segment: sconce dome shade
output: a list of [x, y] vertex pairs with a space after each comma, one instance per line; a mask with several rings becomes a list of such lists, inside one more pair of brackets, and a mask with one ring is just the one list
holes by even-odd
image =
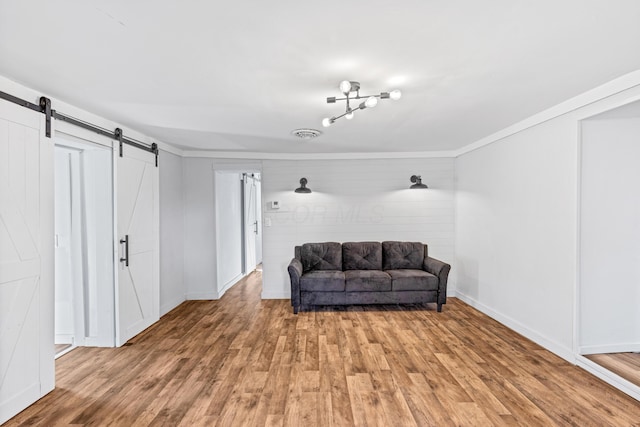
[[299, 193], [310, 193], [312, 192], [311, 189], [307, 188], [306, 185], [308, 181], [304, 177], [300, 179], [300, 187], [295, 189], [294, 192]]
[[417, 175], [412, 175], [410, 179], [410, 181], [415, 184], [410, 186], [410, 189], [426, 189], [429, 187], [428, 186], [422, 183], [421, 180], [421, 176]]

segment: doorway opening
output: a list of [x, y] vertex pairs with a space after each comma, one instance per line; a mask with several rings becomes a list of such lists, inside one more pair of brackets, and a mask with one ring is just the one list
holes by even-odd
[[56, 358], [78, 346], [114, 346], [114, 338], [113, 219], [113, 174], [111, 149], [66, 135], [56, 136], [54, 156], [55, 162], [54, 166], [55, 258], [55, 312], [54, 325]]
[[227, 290], [243, 278], [255, 272], [261, 277], [255, 283], [262, 285], [261, 267], [262, 261], [262, 223], [261, 200], [261, 178], [259, 172], [240, 168], [236, 165], [221, 165], [214, 175], [215, 192], [216, 254], [217, 276], [216, 298], [220, 298]]
[[640, 170], [637, 166], [640, 161], [640, 100], [586, 119], [581, 122], [580, 223], [579, 233], [580, 237], [579, 251], [580, 255], [578, 301], [578, 353], [607, 371], [612, 372], [623, 379], [620, 383], [626, 388], [640, 390], [640, 272], [638, 266], [640, 259], [640, 196], [636, 188], [640, 178]]
[[261, 177], [259, 173], [243, 173], [241, 183], [242, 188], [243, 214], [243, 274], [247, 275], [256, 270], [262, 271], [262, 228], [261, 197]]

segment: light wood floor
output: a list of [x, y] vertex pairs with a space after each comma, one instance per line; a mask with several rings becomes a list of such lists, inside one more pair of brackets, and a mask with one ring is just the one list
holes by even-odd
[[636, 385], [640, 386], [640, 353], [613, 353], [609, 354], [597, 354], [584, 356], [587, 358], [622, 377]]
[[482, 426], [486, 425], [531, 426], [619, 426], [640, 425], [640, 403], [522, 337], [452, 297], [438, 314], [434, 304], [407, 306], [330, 307], [293, 315], [289, 300], [260, 300], [260, 273], [254, 273], [217, 301], [187, 301], [162, 318], [159, 322], [119, 349], [77, 348], [57, 360], [57, 389], [11, 420], [7, 425], [105, 425], [128, 426], [166, 425], [203, 426], [251, 425], [324, 426], [374, 425], [389, 426]]
[[73, 345], [71, 344], [55, 344], [55, 350], [54, 350], [56, 355], [67, 349]]

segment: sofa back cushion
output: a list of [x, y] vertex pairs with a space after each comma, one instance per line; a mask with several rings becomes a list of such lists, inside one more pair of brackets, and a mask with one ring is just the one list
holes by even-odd
[[342, 252], [343, 266], [345, 271], [350, 270], [382, 270], [382, 245], [378, 242], [347, 242], [342, 244]]
[[340, 243], [332, 242], [326, 242], [324, 243], [306, 243], [302, 245], [301, 254], [301, 259], [304, 272], [315, 270], [342, 270], [342, 252]]
[[408, 269], [422, 269], [425, 255], [425, 249], [423, 244], [419, 242], [406, 242], [388, 241], [382, 243], [382, 250], [383, 270]]

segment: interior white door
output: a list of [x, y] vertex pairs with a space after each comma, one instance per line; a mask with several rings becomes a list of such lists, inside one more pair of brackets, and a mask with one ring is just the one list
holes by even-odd
[[54, 250], [53, 163], [53, 141], [44, 136], [44, 115], [0, 100], [0, 425], [54, 388], [54, 290], [53, 281], [54, 265], [53, 254]]
[[244, 177], [244, 194], [245, 238], [245, 273], [249, 273], [255, 270], [257, 264], [256, 261], [256, 237], [258, 230], [258, 226], [256, 214], [256, 182], [253, 177], [246, 175]]
[[151, 153], [125, 145], [123, 149], [123, 157], [117, 157], [117, 238], [120, 242], [119, 249], [117, 300], [117, 344], [121, 345], [151, 325], [159, 319], [159, 210], [158, 187], [159, 178], [158, 169], [155, 165], [155, 156]]
[[55, 344], [73, 344], [76, 340], [74, 301], [74, 293], [75, 277], [74, 270], [83, 268], [81, 262], [73, 262], [73, 254], [74, 226], [79, 229], [77, 211], [78, 207], [74, 205], [73, 191], [74, 187], [72, 177], [72, 152], [63, 148], [55, 147], [55, 195], [54, 199], [55, 223], [55, 338]]
[[261, 182], [260, 178], [255, 180], [256, 188], [256, 220], [257, 224], [256, 227], [257, 231], [256, 236], [256, 263], [257, 265], [261, 264], [263, 259], [262, 248], [262, 237], [263, 233], [262, 226], [262, 207], [261, 186]]

